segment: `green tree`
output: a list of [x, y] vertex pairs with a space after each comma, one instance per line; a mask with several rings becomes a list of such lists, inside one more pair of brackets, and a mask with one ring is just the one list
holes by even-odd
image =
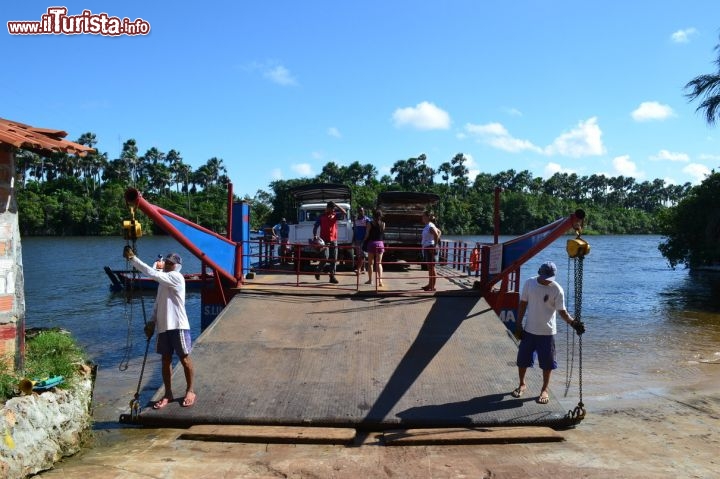
[[715, 50], [719, 52], [718, 57], [714, 62], [719, 70], [713, 73], [700, 75], [691, 80], [685, 85], [685, 89], [691, 91], [685, 95], [692, 101], [701, 98], [702, 100], [695, 111], [704, 111], [706, 122], [710, 125], [714, 125], [717, 120], [720, 119], [720, 44], [715, 46]]
[[714, 171], [699, 185], [692, 188], [688, 196], [681, 200], [677, 206], [663, 211], [661, 218], [661, 232], [665, 237], [664, 241], [659, 245], [659, 250], [668, 261], [669, 265], [673, 268], [680, 264], [693, 268], [710, 265], [714, 265], [720, 262], [720, 174]]

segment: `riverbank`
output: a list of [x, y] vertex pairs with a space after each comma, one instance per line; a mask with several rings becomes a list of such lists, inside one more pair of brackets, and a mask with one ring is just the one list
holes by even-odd
[[[389, 447], [381, 445], [378, 434], [371, 434], [360, 447], [278, 444], [248, 444], [179, 440], [182, 430], [123, 427], [119, 425], [96, 430], [94, 446], [58, 464], [53, 470], [43, 473], [41, 477], [113, 478], [173, 477], [179, 479], [209, 477], [286, 477], [293, 478], [316, 477], [445, 477], [542, 478], [565, 479], [586, 478], [713, 477], [720, 468], [720, 439], [715, 433], [720, 427], [720, 364], [701, 363], [701, 373], [686, 381], [614, 395], [586, 398], [587, 416], [578, 427], [561, 432], [565, 442], [496, 445], [424, 446]], [[96, 414], [113, 414], [119, 403], [113, 405], [107, 403]], [[100, 385], [106, 395], [111, 385]]]

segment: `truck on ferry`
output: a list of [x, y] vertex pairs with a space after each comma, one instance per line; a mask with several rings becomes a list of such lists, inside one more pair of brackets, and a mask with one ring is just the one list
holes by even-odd
[[348, 262], [352, 265], [354, 256], [352, 247], [353, 237], [353, 226], [350, 213], [351, 191], [349, 187], [341, 184], [323, 183], [313, 183], [292, 188], [289, 192], [296, 205], [297, 215], [295, 223], [290, 225], [288, 243], [294, 246], [296, 257], [299, 249], [299, 258], [301, 269], [305, 269], [311, 261], [320, 257], [322, 252], [313, 241], [313, 230], [316, 222], [325, 212], [328, 201], [332, 201], [343, 208], [348, 214], [337, 211], [338, 218], [337, 225], [338, 260]]

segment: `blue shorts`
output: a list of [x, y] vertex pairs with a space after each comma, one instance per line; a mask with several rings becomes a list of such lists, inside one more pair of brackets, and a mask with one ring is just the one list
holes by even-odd
[[542, 370], [553, 370], [558, 368], [556, 358], [555, 335], [535, 335], [523, 330], [523, 335], [519, 347], [517, 357], [517, 366], [523, 368], [533, 367], [535, 356], [537, 356], [539, 365]]
[[189, 330], [179, 330], [169, 330], [158, 334], [157, 338], [156, 349], [157, 353], [164, 355], [172, 355], [174, 352], [179, 357], [183, 357], [189, 355], [192, 349], [191, 335]]

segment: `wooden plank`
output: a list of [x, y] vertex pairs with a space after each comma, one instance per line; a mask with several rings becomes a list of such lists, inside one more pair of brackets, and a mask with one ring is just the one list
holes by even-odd
[[411, 429], [385, 431], [383, 435], [384, 444], [394, 446], [421, 445], [486, 444], [498, 444], [536, 442], [549, 442], [564, 441], [563, 436], [553, 429], [546, 427], [526, 426], [522, 427], [461, 428]]
[[196, 425], [191, 427], [178, 438], [182, 439], [206, 441], [268, 443], [301, 443], [324, 444], [343, 444], [352, 442], [355, 437], [355, 429], [349, 428], [307, 427], [277, 426], [235, 425]]

